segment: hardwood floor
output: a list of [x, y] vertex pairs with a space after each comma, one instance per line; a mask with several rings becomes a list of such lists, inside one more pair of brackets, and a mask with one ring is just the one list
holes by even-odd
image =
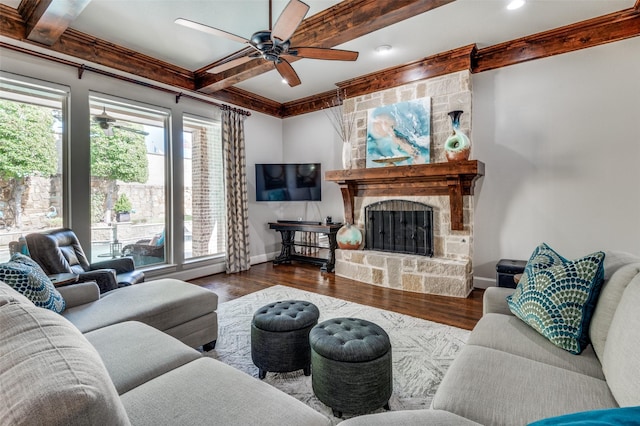
[[318, 266], [300, 263], [274, 266], [271, 262], [253, 265], [249, 271], [233, 274], [216, 274], [189, 281], [218, 293], [220, 303], [279, 284], [346, 300], [458, 327], [471, 330], [482, 315], [482, 300], [483, 290], [474, 289], [468, 299], [420, 294], [375, 286], [340, 277], [332, 273], [322, 273]]

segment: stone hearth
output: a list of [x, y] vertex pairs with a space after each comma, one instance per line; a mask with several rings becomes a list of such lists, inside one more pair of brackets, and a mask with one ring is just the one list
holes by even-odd
[[375, 285], [415, 292], [460, 297], [467, 297], [472, 288], [472, 282], [471, 275], [472, 269], [470, 260], [461, 260], [410, 255], [364, 250], [336, 250], [336, 260], [335, 273], [340, 276]]
[[[450, 227], [450, 219], [449, 198], [445, 196], [423, 196], [421, 197], [400, 197], [404, 199], [420, 202], [433, 207], [434, 235], [434, 257], [367, 250], [336, 250], [335, 273], [340, 276], [379, 286], [421, 293], [460, 297], [467, 297], [473, 288], [472, 271], [472, 229], [471, 225], [473, 216], [472, 197], [465, 195], [463, 203], [464, 230], [452, 231]], [[364, 207], [387, 197], [355, 197], [354, 224], [364, 231]]]

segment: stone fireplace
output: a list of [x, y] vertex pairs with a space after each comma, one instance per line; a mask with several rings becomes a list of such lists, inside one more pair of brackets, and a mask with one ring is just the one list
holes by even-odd
[[[390, 252], [380, 248], [357, 250], [337, 250], [335, 270], [337, 275], [374, 285], [422, 293], [461, 297], [467, 297], [473, 286], [472, 272], [473, 238], [473, 193], [476, 180], [484, 174], [484, 164], [476, 160], [447, 163], [444, 153], [444, 143], [452, 130], [448, 113], [453, 110], [462, 110], [461, 128], [466, 134], [471, 135], [471, 75], [469, 71], [460, 71], [378, 92], [346, 99], [345, 112], [356, 112], [357, 139], [352, 143], [352, 169], [325, 172], [325, 180], [338, 183], [343, 197], [345, 220], [357, 226], [363, 231], [365, 242], [375, 238], [367, 227], [367, 214], [374, 205], [392, 200], [429, 206], [432, 217], [432, 256], [420, 254]], [[366, 168], [367, 111], [372, 108], [425, 97], [431, 97], [431, 135], [430, 164], [375, 168]], [[383, 233], [394, 232], [383, 228]]]
[[377, 247], [372, 250], [367, 247], [363, 250], [336, 250], [335, 274], [374, 285], [416, 292], [461, 297], [467, 297], [472, 288], [472, 245], [473, 191], [477, 179], [484, 174], [484, 163], [472, 161], [370, 169], [335, 170], [326, 172], [324, 179], [338, 183], [342, 192], [346, 221], [353, 223], [363, 231], [365, 241], [376, 238], [368, 234], [372, 229], [366, 227], [367, 218], [366, 214], [371, 208], [390, 201], [395, 204], [428, 206], [432, 217], [432, 255], [386, 252]]

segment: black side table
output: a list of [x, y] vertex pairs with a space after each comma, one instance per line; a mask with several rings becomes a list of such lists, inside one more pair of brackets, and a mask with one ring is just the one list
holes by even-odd
[[77, 282], [79, 275], [72, 273], [62, 273], [58, 274], [47, 275], [48, 277], [54, 285], [55, 287], [59, 287], [71, 284]]

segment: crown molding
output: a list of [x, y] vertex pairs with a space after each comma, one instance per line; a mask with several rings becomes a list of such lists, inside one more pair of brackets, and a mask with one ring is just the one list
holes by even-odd
[[[480, 49], [473, 45], [465, 46], [405, 64], [337, 83], [340, 89], [346, 90], [348, 97], [357, 96], [465, 69], [477, 73], [626, 39], [640, 35], [640, 0], [636, 0], [634, 7], [610, 14]], [[215, 90], [205, 84], [209, 77], [202, 75], [203, 69], [193, 72], [69, 28], [50, 46], [32, 42], [26, 38], [27, 24], [16, 9], [0, 4], [0, 35], [13, 39], [33, 48], [30, 54], [28, 46], [20, 52], [41, 57], [48, 56], [37, 52], [36, 46], [140, 77], [175, 87], [193, 91], [198, 87], [204, 87], [198, 92], [212, 98], [279, 118], [296, 116], [326, 108], [335, 96], [333, 90], [282, 104], [267, 98], [233, 87]], [[300, 28], [311, 32], [310, 39], [300, 39], [307, 45], [317, 42], [321, 44], [315, 32], [323, 23], [315, 16], [304, 21]], [[377, 0], [356, 0], [348, 2], [343, 2], [329, 9], [333, 13], [345, 4], [353, 9], [356, 5], [371, 8], [380, 4]], [[414, 7], [435, 8], [452, 0], [414, 0], [407, 3]], [[389, 25], [388, 20], [394, 19], [390, 4], [382, 7], [379, 25]], [[271, 62], [256, 63], [258, 67], [272, 67]], [[363, 20], [367, 13], [350, 15]], [[64, 61], [51, 55], [52, 60]], [[344, 17], [345, 22], [349, 22], [350, 17]], [[238, 81], [245, 79], [238, 76]]]

